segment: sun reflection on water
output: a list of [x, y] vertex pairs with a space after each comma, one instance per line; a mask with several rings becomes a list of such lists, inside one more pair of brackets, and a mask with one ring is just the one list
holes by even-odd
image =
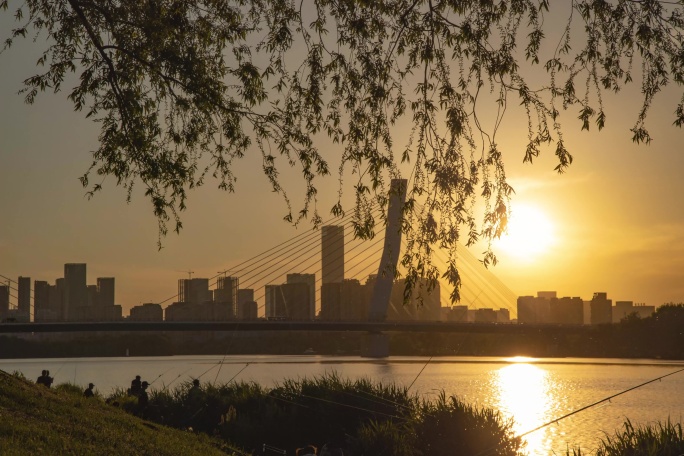
[[[494, 386], [497, 396], [497, 408], [507, 416], [512, 416], [514, 420], [514, 434], [521, 434], [531, 430], [551, 419], [550, 414], [552, 410], [553, 400], [548, 372], [532, 364], [525, 363], [520, 361], [506, 366], [495, 372]], [[544, 454], [545, 443], [547, 430], [543, 429], [524, 437], [527, 442], [526, 450], [530, 455]]]

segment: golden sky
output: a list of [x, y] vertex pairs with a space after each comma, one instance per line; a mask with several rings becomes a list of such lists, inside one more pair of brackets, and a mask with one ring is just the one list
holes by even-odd
[[[138, 188], [130, 204], [111, 178], [104, 181], [104, 191], [88, 201], [78, 180], [90, 163], [89, 151], [96, 147], [98, 127], [73, 110], [64, 93], [40, 95], [33, 106], [27, 106], [18, 94], [23, 78], [33, 74], [38, 47], [29, 41], [18, 44], [0, 57], [0, 274], [15, 278], [20, 275], [52, 282], [63, 275], [64, 262], [87, 262], [89, 283], [102, 276], [116, 276], [116, 301], [126, 309], [144, 302], [158, 302], [176, 293], [176, 280], [187, 276], [181, 270], [193, 269], [196, 277], [213, 277], [216, 273], [310, 228], [306, 223], [296, 229], [281, 220], [287, 211], [280, 197], [272, 193], [260, 168], [259, 154], [236, 163], [237, 191], [234, 195], [219, 191], [211, 180], [202, 188], [190, 192], [182, 233], [166, 236], [163, 250], [157, 251], [157, 225], [150, 205]], [[516, 191], [512, 205], [544, 215], [554, 240], [534, 255], [510, 255], [502, 246], [496, 250], [500, 263], [491, 270], [517, 295], [529, 295], [541, 290], [556, 290], [560, 296], [578, 296], [589, 300], [594, 292], [605, 291], [612, 300], [630, 300], [651, 305], [684, 301], [684, 216], [681, 141], [684, 133], [672, 124], [679, 93], [672, 88], [657, 97], [647, 124], [654, 139], [650, 146], [633, 144], [629, 129], [635, 122], [640, 100], [637, 84], [617, 95], [604, 94], [608, 122], [603, 132], [581, 132], [575, 108], [563, 113], [566, 142], [575, 159], [567, 174], [557, 175], [552, 146], [532, 165], [522, 163], [527, 126], [512, 108], [501, 127], [498, 141], [504, 152], [509, 178]], [[337, 176], [319, 180], [319, 208], [325, 219], [336, 197]], [[286, 171], [284, 180], [297, 200], [298, 179]], [[0, 15], [0, 30], [6, 30], [10, 21], [7, 14]], [[332, 157], [338, 152], [332, 144], [325, 153]], [[479, 245], [473, 252], [478, 257], [482, 249]]]

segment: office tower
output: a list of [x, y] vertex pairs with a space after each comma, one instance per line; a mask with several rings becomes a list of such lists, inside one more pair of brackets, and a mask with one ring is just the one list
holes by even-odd
[[[236, 315], [238, 319], [256, 319], [256, 315], [254, 318], [251, 318], [251, 307], [248, 311], [245, 307], [246, 303], [254, 302], [254, 289], [238, 289], [237, 306], [237, 311]], [[249, 316], [249, 318], [245, 318], [245, 314]]]
[[178, 282], [178, 298], [180, 302], [199, 304], [208, 301], [212, 301], [212, 294], [209, 288], [209, 279], [205, 278], [195, 278], [191, 279], [180, 279]]
[[64, 284], [63, 307], [62, 317], [64, 321], [69, 321], [74, 320], [77, 316], [76, 309], [87, 306], [88, 300], [87, 296], [86, 273], [86, 264], [82, 263], [71, 263], [64, 265]]
[[320, 316], [321, 320], [330, 321], [337, 321], [341, 320], [341, 289], [342, 283], [323, 283], [321, 287], [321, 307]]
[[[280, 291], [277, 295], [276, 304], [279, 314], [283, 313], [281, 309], [284, 309], [284, 314], [287, 319], [299, 321], [311, 319], [310, 315], [309, 296], [309, 285], [306, 283], [286, 283], [279, 286]], [[282, 308], [280, 305], [280, 299], [282, 302]]]
[[497, 311], [496, 310], [497, 316], [497, 320], [495, 320], [499, 323], [509, 323], [510, 321], [510, 313], [509, 309], [501, 308]]
[[572, 297], [555, 298], [555, 297], [550, 300], [550, 323], [580, 325], [584, 323], [583, 300], [578, 297]]
[[49, 308], [49, 288], [50, 286], [47, 281], [34, 280], [34, 321], [37, 322], [46, 321], [46, 313]]
[[537, 296], [520, 296], [517, 300], [517, 307], [518, 323], [528, 323], [532, 324], [549, 323], [550, 319], [550, 293], [553, 293], [553, 297], [555, 297], [555, 292], [539, 292]]
[[10, 289], [9, 285], [0, 285], [0, 323], [6, 320], [8, 316], [9, 312], [9, 305]]
[[99, 305], [99, 301], [98, 290], [97, 285], [87, 285], [87, 297], [88, 295], [87, 303], [87, 307], [98, 307]]
[[356, 279], [346, 279], [341, 283], [340, 290], [340, 316], [342, 321], [363, 321], [368, 320], [369, 306], [369, 301], [366, 300], [366, 294], [364, 291], [364, 286]]
[[98, 300], [97, 305], [103, 306], [110, 307], [115, 305], [115, 277], [106, 277], [104, 278], [97, 278], [97, 290]]
[[595, 292], [591, 301], [591, 325], [611, 323], [612, 321], [612, 300], [607, 299], [607, 293], [603, 292]]
[[344, 278], [344, 227], [331, 225], [322, 227], [322, 283], [341, 283]]
[[309, 288], [309, 295], [308, 302], [305, 304], [308, 308], [308, 317], [305, 319], [313, 320], [315, 317], [315, 274], [291, 273], [293, 274], [287, 274], [286, 279], [286, 283], [291, 284], [298, 283], [302, 283], [306, 284]]
[[258, 317], [258, 306], [256, 301], [247, 301], [240, 304], [240, 313], [238, 318], [245, 320], [256, 320]]
[[220, 305], [228, 307], [228, 313], [231, 319], [237, 314], [239, 281], [238, 277], [225, 276], [218, 278], [216, 289], [214, 293], [214, 301]]
[[18, 279], [18, 320], [25, 322], [30, 322], [31, 308], [31, 293], [30, 278], [20, 276]]
[[277, 297], [279, 293], [279, 285], [265, 285], [265, 317], [268, 319], [279, 318], [284, 317], [284, 312], [281, 316], [276, 308], [277, 302]]

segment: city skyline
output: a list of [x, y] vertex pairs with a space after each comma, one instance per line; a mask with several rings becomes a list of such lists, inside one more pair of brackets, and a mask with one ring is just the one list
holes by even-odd
[[[115, 301], [115, 277], [97, 277], [97, 285], [87, 285], [86, 263], [65, 263], [64, 268], [64, 277], [52, 278], [56, 285], [49, 285], [50, 280], [33, 279], [29, 276], [19, 276], [17, 281], [4, 276], [0, 285], [2, 293], [8, 292], [8, 297], [0, 296], [0, 305], [8, 298], [9, 308], [22, 315], [26, 310], [26, 304], [30, 305], [31, 322], [35, 320], [35, 299], [48, 300], [49, 288], [61, 287], [64, 312], [61, 319], [68, 321], [74, 319], [68, 314], [78, 307], [93, 306], [109, 306], [127, 310], [131, 316], [131, 309], [149, 305], [161, 305], [161, 310], [179, 303], [200, 303], [208, 301], [227, 304], [230, 308], [231, 318], [241, 318], [240, 304], [247, 302], [254, 302], [257, 318], [279, 317], [277, 312], [268, 310], [276, 301], [276, 295], [283, 285], [305, 285], [306, 296], [294, 290], [296, 297], [304, 299], [303, 309], [310, 309], [301, 314], [297, 319], [331, 318], [326, 316], [324, 298], [326, 283], [321, 283], [317, 288], [316, 274], [289, 272], [284, 273], [285, 279], [282, 284], [271, 283], [263, 285], [264, 295], [257, 289], [239, 287], [239, 276], [181, 278], [177, 279], [178, 291], [174, 302], [148, 302], [128, 305]], [[560, 303], [579, 300], [584, 306], [584, 324], [594, 324], [605, 323], [605, 317], [595, 321], [589, 319], [589, 300], [574, 294], [559, 297], [556, 291], [539, 291], [534, 295], [518, 296], [516, 305], [499, 308], [508, 312], [514, 311], [518, 320], [521, 302], [536, 306], [540, 299], [548, 306], [549, 302], [558, 299]], [[642, 319], [659, 306], [642, 303], [627, 299], [616, 299], [616, 307], [628, 305], [620, 316], [625, 317], [631, 308], [641, 308], [638, 313]], [[406, 312], [411, 315], [410, 309], [399, 309], [396, 305], [403, 297], [403, 279], [395, 280], [389, 312], [395, 315]], [[441, 309], [447, 310], [452, 308], [475, 310], [497, 308], [493, 303], [482, 302], [480, 306], [470, 306], [459, 303], [452, 305], [442, 297], [437, 300]], [[549, 317], [547, 308], [545, 317], [523, 317], [524, 322], [554, 322], [561, 317]], [[327, 286], [337, 283], [336, 293], [346, 293], [338, 287], [344, 282], [355, 282], [362, 287], [361, 280], [340, 277], [341, 282], [328, 282]], [[375, 273], [370, 273], [362, 285], [367, 287], [373, 285]], [[607, 300], [608, 292], [593, 292], [593, 300], [598, 296], [612, 303], [613, 299]], [[69, 288], [78, 288], [78, 295], [73, 300], [69, 298]], [[41, 321], [56, 321], [54, 316], [41, 315]], [[254, 300], [255, 290], [264, 300], [260, 305]], [[344, 319], [345, 311], [340, 315], [338, 310], [334, 319]], [[119, 310], [117, 315], [127, 317], [126, 312]], [[415, 294], [425, 293], [419, 287]], [[620, 318], [613, 317], [612, 322], [619, 322]], [[314, 288], [314, 300], [309, 299]], [[73, 284], [66, 278], [71, 274]], [[438, 283], [436, 294], [440, 296]], [[48, 307], [47, 302], [39, 307]], [[578, 323], [571, 319], [566, 322]], [[44, 291], [42, 285], [48, 285]], [[371, 299], [369, 294], [365, 299]]]

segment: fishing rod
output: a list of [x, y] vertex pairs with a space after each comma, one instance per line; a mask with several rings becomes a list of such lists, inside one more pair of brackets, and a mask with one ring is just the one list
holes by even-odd
[[417, 380], [420, 376], [424, 370], [431, 361], [433, 358], [433, 356], [430, 356], [430, 357], [418, 374], [414, 379], [407, 389], [407, 391], [410, 390], [413, 385]]
[[192, 368], [193, 367], [189, 368], [183, 372], [178, 374], [176, 378], [175, 378], [168, 384], [166, 384], [162, 390], [163, 391], [164, 391], [173, 383], [177, 380], [183, 375], [188, 372], [192, 369]]
[[246, 363], [246, 365], [231, 378], [227, 383], [228, 384], [229, 384], [243, 371], [250, 365], [250, 363]]
[[684, 371], [684, 368], [677, 370], [642, 383], [602, 399], [593, 403], [571, 412], [549, 422], [543, 424], [531, 430], [519, 435], [518, 437], [523, 437], [550, 425], [558, 422], [573, 415], [593, 407], [604, 402], [610, 401], [611, 399], [649, 384], [680, 372]]
[[219, 375], [222, 368], [222, 366], [224, 362], [227, 355], [226, 353], [220, 363], [219, 369], [217, 372], [215, 379], [213, 383], [213, 385], [215, 385]]
[[175, 367], [173, 366], [172, 366], [161, 374], [156, 377], [153, 381], [148, 384], [148, 386], [150, 386], [156, 382], [158, 380], [167, 373]]
[[[678, 373], [684, 371], [684, 368], [683, 368], [652, 379], [614, 394], [595, 402], [580, 408], [528, 431], [516, 436], [517, 438], [521, 438], [540, 430], [553, 424], [555, 424], [564, 419], [598, 405], [602, 403], [610, 401], [614, 398], [647, 385]], [[496, 446], [476, 454], [476, 456], [483, 456], [491, 453], [496, 450]]]

